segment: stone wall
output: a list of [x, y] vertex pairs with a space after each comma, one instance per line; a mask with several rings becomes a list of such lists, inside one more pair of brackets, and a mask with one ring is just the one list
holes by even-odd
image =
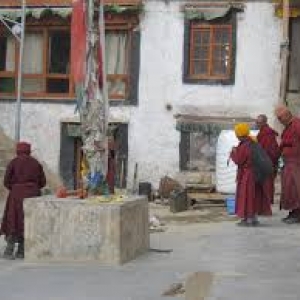
[[149, 228], [148, 203], [147, 198], [141, 197], [125, 196], [122, 202], [100, 203], [94, 202], [90, 199], [81, 200], [75, 199], [58, 199], [51, 196], [28, 199], [25, 200], [24, 208], [25, 220], [25, 259], [33, 261], [42, 260], [61, 260], [65, 261], [80, 260], [91, 260], [106, 264], [122, 264], [148, 251], [149, 245]]

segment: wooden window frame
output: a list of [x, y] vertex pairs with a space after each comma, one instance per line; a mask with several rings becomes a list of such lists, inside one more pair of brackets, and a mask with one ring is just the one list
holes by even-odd
[[[105, 16], [106, 31], [126, 31], [128, 35], [128, 41], [126, 53], [126, 68], [127, 74], [118, 75], [107, 74], [108, 79], [122, 79], [125, 83], [125, 95], [113, 94], [109, 95], [110, 102], [111, 102], [115, 105], [126, 103], [127, 104], [131, 103], [127, 100], [130, 98], [131, 90], [131, 69], [132, 57], [131, 53], [133, 40], [134, 31], [139, 22], [138, 16], [134, 15], [124, 16], [109, 14]], [[44, 92], [40, 93], [23, 93], [22, 95], [23, 99], [34, 100], [70, 100], [74, 101], [75, 95], [74, 90], [75, 90], [73, 81], [70, 74], [55, 74], [47, 73], [47, 59], [49, 51], [48, 46], [48, 37], [44, 37], [43, 56], [43, 74], [23, 74], [23, 78], [44, 78], [44, 88], [48, 78], [69, 79], [69, 93], [48, 93]], [[39, 31], [44, 31], [48, 36], [50, 31], [57, 30], [70, 31], [70, 18], [63, 20], [57, 17], [47, 18], [44, 20], [37, 20], [30, 17], [27, 23], [26, 32]], [[17, 81], [19, 54], [19, 45], [17, 41], [15, 43], [15, 69], [13, 72], [9, 71], [0, 71], [0, 78], [15, 78], [15, 91], [12, 93], [0, 93], [0, 97], [3, 99], [15, 99], [17, 92]], [[4, 26], [0, 26], [0, 35], [8, 30]]]
[[[225, 16], [225, 17], [210, 21], [196, 20], [185, 20], [184, 53], [184, 63], [183, 82], [190, 84], [219, 84], [230, 85], [234, 84], [235, 78], [235, 68], [236, 60], [235, 62], [236, 50], [236, 14], [232, 12]], [[215, 43], [214, 34], [217, 29], [223, 29], [227, 30], [230, 37], [229, 42], [229, 61], [228, 59], [229, 66], [226, 70], [226, 74], [217, 74], [213, 72], [213, 63], [215, 62], [213, 59], [213, 51], [214, 47], [220, 47], [222, 44]], [[195, 43], [196, 31], [202, 31], [204, 30], [209, 32], [208, 55], [208, 68], [206, 74], [194, 74], [193, 70], [194, 66], [193, 62]]]
[[125, 91], [124, 96], [119, 94], [109, 94], [108, 96], [110, 101], [125, 101], [128, 97], [129, 93], [130, 81], [130, 68], [131, 60], [130, 56], [132, 41], [132, 36], [133, 28], [129, 25], [131, 24], [108, 24], [106, 27], [106, 32], [110, 31], [113, 32], [113, 31], [126, 32], [128, 36], [128, 40], [126, 52], [126, 57], [125, 66], [126, 74], [107, 74], [107, 79], [110, 80], [117, 79], [121, 79], [125, 84]]
[[[26, 92], [22, 93], [22, 97], [26, 98], [59, 99], [74, 99], [74, 87], [73, 83], [71, 79], [71, 74], [64, 74], [50, 73], [46, 70], [48, 69], [49, 49], [48, 45], [49, 33], [52, 31], [69, 31], [69, 27], [56, 25], [47, 27], [43, 26], [38, 27], [33, 25], [29, 25], [26, 29], [26, 33], [34, 33], [34, 32], [43, 34], [43, 67], [42, 65], [43, 73], [41, 74], [24, 74], [22, 75], [24, 79], [43, 79], [43, 92]], [[46, 91], [47, 79], [69, 79], [69, 89], [68, 93], [47, 93]], [[4, 78], [13, 75], [15, 79], [15, 92], [11, 93], [0, 93], [1, 96], [10, 97], [15, 97], [17, 92], [17, 85], [18, 83], [17, 78], [19, 63], [19, 44], [15, 39], [15, 72], [0, 71], [0, 78]]]
[[[210, 79], [217, 80], [228, 79], [230, 76], [230, 71], [232, 60], [232, 25], [217, 25], [203, 24], [199, 24], [192, 22], [191, 27], [190, 43], [189, 64], [190, 78], [199, 79]], [[215, 61], [213, 57], [213, 53], [214, 49], [223, 45], [215, 41], [215, 32], [219, 29], [226, 30], [229, 36], [229, 66], [226, 70], [226, 74], [222, 74], [216, 75], [213, 68]], [[209, 35], [208, 52], [208, 59], [203, 59], [208, 61], [208, 68], [206, 74], [198, 74], [194, 71], [195, 65], [195, 61], [199, 61], [202, 60], [194, 58], [195, 46], [195, 41], [197, 32], [209, 31]]]

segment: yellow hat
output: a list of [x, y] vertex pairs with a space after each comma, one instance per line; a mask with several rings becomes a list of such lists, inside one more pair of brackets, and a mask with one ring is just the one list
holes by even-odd
[[236, 136], [239, 137], [244, 137], [249, 136], [250, 132], [250, 128], [248, 124], [246, 123], [240, 123], [234, 126], [236, 127], [234, 128]]

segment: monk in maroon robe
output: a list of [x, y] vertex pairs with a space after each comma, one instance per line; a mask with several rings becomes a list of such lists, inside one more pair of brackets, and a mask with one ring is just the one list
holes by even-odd
[[274, 182], [277, 174], [278, 160], [280, 156], [280, 150], [278, 145], [277, 140], [278, 133], [269, 126], [268, 124], [266, 115], [259, 115], [256, 120], [256, 123], [259, 130], [257, 137], [257, 141], [265, 151], [267, 153], [273, 164], [274, 174], [270, 176], [260, 185], [258, 185], [258, 189], [257, 191], [261, 196], [263, 198], [262, 201], [267, 201], [273, 204], [274, 202], [274, 189], [275, 191]]
[[34, 197], [42, 195], [40, 189], [46, 185], [46, 178], [41, 164], [34, 158], [30, 155], [31, 149], [30, 144], [23, 142], [17, 143], [16, 152], [17, 156], [8, 164], [4, 179], [4, 186], [9, 190], [9, 194], [7, 200], [0, 230], [0, 235], [5, 235], [7, 243], [7, 246], [4, 253], [5, 258], [14, 259], [14, 247], [15, 243], [18, 243], [18, 249], [16, 254], [16, 258], [24, 258], [24, 219], [23, 202], [24, 198]]
[[234, 163], [238, 166], [237, 177], [236, 202], [236, 215], [242, 220], [237, 224], [243, 226], [255, 226], [259, 224], [257, 217], [259, 215], [272, 215], [270, 204], [262, 201], [261, 197], [256, 197], [257, 185], [255, 178], [252, 160], [252, 153], [250, 143], [254, 142], [250, 136], [249, 137], [250, 130], [248, 125], [242, 123], [235, 126], [235, 133], [240, 142], [237, 147], [234, 147], [231, 152], [230, 156]]
[[286, 223], [289, 224], [299, 223], [300, 219], [300, 119], [293, 116], [291, 112], [284, 106], [277, 107], [275, 112], [278, 119], [285, 127], [282, 133], [280, 147], [284, 165], [281, 178], [282, 188], [280, 207], [279, 208], [290, 211], [287, 217], [282, 220]]

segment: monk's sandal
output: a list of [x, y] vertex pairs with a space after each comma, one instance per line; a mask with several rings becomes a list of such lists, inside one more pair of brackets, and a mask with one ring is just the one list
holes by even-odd
[[24, 242], [22, 242], [18, 244], [18, 248], [15, 256], [17, 259], [24, 259]]
[[4, 252], [3, 257], [4, 258], [9, 260], [13, 260], [15, 258], [13, 252], [14, 254], [14, 243], [8, 242], [8, 243]]

